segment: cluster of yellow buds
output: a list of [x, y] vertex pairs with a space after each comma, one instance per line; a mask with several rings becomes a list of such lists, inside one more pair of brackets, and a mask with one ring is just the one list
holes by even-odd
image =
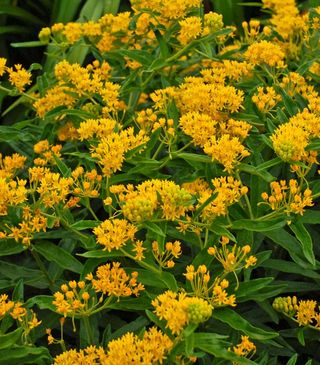
[[209, 302], [201, 298], [195, 296], [193, 297], [189, 297], [184, 293], [177, 293], [170, 291], [166, 291], [166, 292], [157, 296], [152, 302], [152, 304], [155, 308], [155, 313], [161, 320], [163, 319], [167, 321], [167, 326], [173, 334], [179, 334], [188, 323], [198, 324], [204, 322], [210, 318], [212, 313], [213, 307]]
[[266, 113], [274, 108], [276, 104], [282, 100], [281, 96], [280, 95], [276, 93], [275, 89], [272, 87], [258, 87], [257, 90], [257, 94], [256, 94], [252, 96], [252, 100], [256, 105], [259, 110], [263, 113]]
[[102, 176], [98, 174], [94, 168], [90, 171], [85, 172], [83, 167], [79, 166], [70, 174], [74, 179], [74, 186], [73, 193], [78, 196], [81, 197], [95, 198], [99, 196], [99, 191], [101, 184]]
[[309, 207], [314, 205], [312, 198], [312, 192], [309, 188], [305, 189], [303, 193], [301, 188], [298, 184], [297, 180], [293, 179], [290, 179], [288, 187], [286, 180], [280, 180], [280, 182], [275, 181], [270, 183], [271, 191], [271, 195], [265, 192], [262, 193], [262, 199], [270, 206], [272, 210], [278, 210], [283, 209], [288, 214], [292, 213], [299, 214], [303, 215], [305, 207]]
[[244, 31], [244, 40], [247, 41], [245, 42], [250, 44], [254, 42], [255, 42], [258, 37], [260, 33], [260, 24], [261, 24], [259, 20], [251, 19], [249, 22], [249, 23], [246, 21], [242, 22], [242, 27]]
[[272, 304], [274, 309], [284, 314], [297, 322], [301, 326], [311, 326], [317, 329], [320, 329], [320, 315], [319, 306], [315, 300], [298, 300], [296, 296], [291, 297], [277, 297]]
[[182, 253], [181, 248], [181, 244], [179, 241], [171, 242], [166, 242], [164, 251], [160, 249], [159, 244], [157, 241], [153, 241], [152, 244], [152, 252], [155, 259], [161, 268], [173, 268], [175, 264], [174, 259], [173, 261], [174, 257], [176, 259], [180, 257]]
[[207, 265], [200, 265], [196, 271], [193, 265], [189, 265], [186, 269], [186, 273], [184, 275], [191, 285], [192, 291], [195, 296], [205, 298], [213, 307], [226, 306], [226, 305], [235, 306], [235, 301], [236, 299], [234, 294], [230, 295], [226, 292], [226, 288], [228, 288], [229, 284], [228, 280], [224, 279], [222, 280], [218, 277], [210, 284], [211, 275], [206, 266]]
[[222, 265], [226, 273], [230, 273], [243, 268], [248, 268], [255, 265], [257, 261], [256, 257], [252, 255], [247, 255], [251, 252], [251, 248], [248, 244], [242, 247], [237, 246], [237, 244], [229, 245], [230, 239], [223, 235], [220, 239], [221, 248], [217, 248], [216, 246], [208, 248], [208, 253], [216, 258]]
[[92, 303], [89, 303], [89, 299], [94, 300], [89, 293], [90, 291], [86, 282], [82, 281], [77, 282], [74, 280], [66, 284], [61, 284], [61, 292], [57, 292], [54, 294], [54, 298], [53, 304], [55, 305], [57, 312], [64, 315], [64, 317], [70, 316], [72, 317], [86, 313], [89, 308], [92, 308]]
[[191, 202], [192, 196], [191, 194], [172, 181], [153, 179], [144, 182], [136, 187], [129, 185], [126, 187], [117, 185], [110, 187], [110, 193], [119, 194], [119, 201], [123, 215], [131, 221], [136, 222], [140, 222], [151, 218], [159, 207], [162, 211], [162, 217], [168, 220], [174, 220], [186, 214], [186, 212], [192, 208]]
[[174, 120], [172, 119], [159, 118], [158, 121], [155, 122], [153, 126], [152, 132], [156, 131], [157, 129], [162, 128], [162, 129], [164, 133], [163, 139], [164, 143], [170, 143], [171, 140], [174, 135], [175, 135]]
[[148, 131], [153, 130], [154, 126], [158, 119], [158, 117], [154, 110], [150, 108], [148, 108], [137, 112], [135, 120], [141, 129]]
[[34, 152], [41, 156], [34, 159], [34, 164], [40, 166], [45, 166], [51, 163], [53, 164], [55, 163], [54, 156], [59, 157], [57, 158], [61, 157], [61, 153], [60, 152], [62, 148], [62, 145], [50, 145], [48, 140], [41, 140], [34, 145]]

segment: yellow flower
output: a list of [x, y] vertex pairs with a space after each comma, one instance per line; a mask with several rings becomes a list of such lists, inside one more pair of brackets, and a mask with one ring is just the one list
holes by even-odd
[[109, 263], [98, 267], [96, 273], [97, 279], [92, 279], [92, 285], [96, 292], [101, 292], [109, 296], [113, 296], [117, 297], [134, 295], [138, 296], [140, 291], [144, 290], [144, 286], [140, 283], [137, 283], [137, 279], [138, 273], [133, 271], [130, 276], [126, 273], [124, 269], [120, 268], [120, 263], [116, 262], [112, 262], [112, 268]]
[[111, 220], [106, 220], [99, 225], [98, 227], [94, 228], [93, 232], [97, 237], [97, 242], [103, 246], [104, 246], [104, 250], [108, 250], [109, 252], [113, 249], [117, 250], [124, 246], [128, 240], [134, 240], [134, 236], [138, 229], [134, 225], [130, 224], [127, 220], [123, 219], [115, 219]]
[[287, 161], [298, 161], [303, 159], [306, 155], [305, 147], [307, 147], [309, 140], [309, 133], [299, 126], [297, 126], [294, 124], [289, 122], [279, 126], [274, 132], [270, 138], [273, 144], [275, 152], [282, 160]]
[[213, 137], [205, 144], [204, 148], [204, 152], [210, 156], [211, 156], [213, 161], [216, 160], [224, 166], [224, 170], [230, 173], [240, 162], [243, 158], [247, 157], [251, 154], [240, 142], [239, 138], [235, 137], [231, 137], [227, 134], [218, 139]]
[[298, 306], [296, 316], [296, 318], [299, 324], [299, 326], [306, 326], [309, 324], [311, 324], [316, 314], [315, 310], [317, 305], [317, 302], [313, 300], [300, 300]]
[[201, 19], [197, 16], [191, 16], [179, 21], [180, 28], [181, 26], [180, 31], [178, 37], [178, 39], [182, 45], [185, 45], [191, 41], [195, 39], [201, 34], [202, 30], [202, 26]]
[[212, 306], [204, 299], [196, 297], [188, 297], [183, 293], [178, 294], [171, 291], [166, 291], [166, 292], [157, 296], [152, 302], [152, 304], [155, 308], [155, 313], [160, 319], [164, 319], [168, 322], [166, 326], [170, 329], [173, 334], [179, 334], [188, 323], [200, 323], [209, 319], [212, 313]]
[[271, 66], [271, 67], [284, 68], [285, 66], [284, 62], [285, 54], [279, 45], [263, 40], [264, 41], [257, 42], [250, 45], [244, 55], [247, 61], [248, 61], [254, 65], [261, 65], [265, 64]]
[[25, 86], [31, 84], [31, 73], [22, 67], [22, 65], [18, 64], [16, 65], [15, 66], [15, 71], [11, 68], [7, 68], [7, 69], [9, 76], [9, 82], [19, 90], [19, 92], [23, 92], [25, 90]]
[[1, 56], [0, 61], [0, 75], [1, 77], [4, 73], [6, 69], [6, 65], [5, 67], [7, 61], [6, 58], [2, 58]]

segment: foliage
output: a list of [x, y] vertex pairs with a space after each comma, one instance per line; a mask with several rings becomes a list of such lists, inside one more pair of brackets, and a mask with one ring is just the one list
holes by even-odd
[[263, 10], [269, 14], [263, 25], [257, 20], [242, 22], [241, 27], [225, 26], [221, 15], [213, 12], [205, 13], [200, 0], [162, 1], [131, 0], [132, 11], [101, 14], [111, 9], [86, 1], [78, 22], [59, 22], [40, 31], [39, 40], [15, 45], [19, 47], [47, 46], [48, 56], [45, 64], [34, 63], [27, 69], [0, 58], [1, 89], [8, 107], [3, 113], [14, 117], [11, 124], [0, 126], [0, 272], [0, 364], [95, 364], [160, 364], [290, 364], [320, 362], [317, 347], [320, 319], [318, 307], [319, 275], [319, 233], [315, 226], [320, 223], [318, 161], [320, 126], [318, 85], [320, 74], [318, 58], [320, 8], [311, 8], [301, 14], [294, 1], [263, 0]]

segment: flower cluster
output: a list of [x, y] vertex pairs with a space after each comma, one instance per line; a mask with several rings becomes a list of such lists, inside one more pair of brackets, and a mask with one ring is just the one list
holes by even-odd
[[189, 297], [184, 293], [175, 293], [171, 291], [168, 291], [159, 295], [152, 301], [152, 304], [155, 308], [155, 314], [162, 320], [163, 318], [167, 322], [166, 326], [170, 329], [173, 334], [179, 334], [187, 324], [192, 323], [198, 324], [204, 322], [210, 318], [212, 313], [212, 306], [204, 299], [197, 297]]
[[199, 265], [196, 271], [193, 265], [189, 265], [186, 269], [185, 278], [190, 282], [192, 290], [195, 296], [202, 297], [206, 299], [213, 307], [226, 306], [235, 306], [236, 298], [234, 294], [228, 295], [226, 288], [228, 288], [229, 284], [228, 280], [224, 279], [222, 280], [218, 277], [210, 284], [211, 278], [210, 273], [205, 265]]
[[275, 181], [270, 183], [271, 190], [271, 194], [269, 196], [267, 192], [262, 193], [262, 197], [265, 202], [269, 205], [272, 210], [284, 210], [288, 214], [292, 213], [299, 214], [303, 215], [305, 207], [312, 206], [314, 205], [312, 198], [312, 191], [308, 188], [303, 191], [299, 185], [297, 180], [291, 179], [288, 186], [286, 181], [282, 180], [279, 182]]
[[291, 297], [278, 297], [274, 300], [273, 304], [273, 308], [278, 311], [293, 319], [301, 326], [312, 326], [316, 328], [320, 328], [320, 318], [319, 307], [315, 300], [298, 300], [296, 296]]
[[[140, 291], [144, 290], [144, 286], [137, 282], [138, 272], [133, 272], [129, 276], [121, 266], [119, 262], [114, 262], [111, 264], [106, 264], [98, 267], [96, 271], [95, 276], [91, 273], [86, 276], [86, 280], [77, 282], [74, 280], [66, 284], [61, 284], [61, 291], [56, 292], [54, 295], [53, 305], [56, 307], [56, 311], [66, 317], [71, 317], [88, 316], [105, 308], [110, 304], [112, 298], [118, 298], [134, 295], [138, 296]], [[97, 300], [95, 293], [102, 293]], [[110, 297], [107, 301], [104, 301], [104, 296]]]

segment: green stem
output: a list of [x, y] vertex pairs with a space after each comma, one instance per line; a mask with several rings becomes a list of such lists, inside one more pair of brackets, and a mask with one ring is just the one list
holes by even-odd
[[[250, 219], [254, 219], [254, 215], [253, 214], [252, 209], [249, 198], [248, 197], [246, 193], [244, 196], [244, 198], [246, 203], [246, 207], [247, 206]], [[237, 173], [235, 175], [240, 182], [241, 187], [243, 187], [244, 186], [241, 179], [239, 172], [235, 172]]]
[[[28, 94], [24, 92], [21, 92], [19, 93], [33, 101], [37, 101], [38, 99], [29, 95]], [[12, 93], [13, 90], [7, 88], [2, 86], [3, 85], [0, 85], [0, 89], [8, 93]]]
[[94, 340], [91, 326], [89, 321], [89, 317], [87, 316], [83, 316], [81, 319], [82, 322], [85, 328], [87, 334], [87, 338], [89, 342], [89, 345], [94, 345]]
[[86, 197], [85, 206], [89, 211], [94, 219], [99, 222], [100, 222], [100, 221], [93, 210], [91, 206], [89, 198], [87, 198]]
[[[106, 193], [107, 197], [110, 197], [109, 182], [109, 177], [107, 177], [106, 180]], [[112, 208], [109, 204], [108, 206], [108, 209], [109, 219], [112, 215]]]
[[48, 272], [45, 267], [43, 262], [42, 262], [41, 258], [38, 254], [34, 249], [34, 247], [32, 247], [31, 246], [30, 251], [36, 262], [40, 270], [42, 271], [46, 278], [50, 286], [53, 286], [54, 284], [54, 283], [50, 277]]
[[161, 271], [158, 269], [150, 265], [143, 261], [137, 261], [134, 257], [134, 256], [126, 252], [124, 249], [120, 248], [120, 251], [127, 257], [135, 261], [142, 267], [148, 269], [153, 272], [157, 274], [160, 274]]
[[209, 235], [209, 231], [207, 227], [205, 230], [205, 235], [204, 248], [207, 247], [208, 239]]
[[159, 154], [161, 150], [164, 145], [164, 143], [162, 140], [158, 147], [154, 154], [153, 153], [152, 159], [155, 160], [158, 155]]
[[270, 213], [261, 217], [260, 217], [256, 219], [260, 221], [269, 220], [269, 218], [273, 218], [277, 216], [281, 216], [282, 214], [282, 212], [278, 211], [274, 211]]

